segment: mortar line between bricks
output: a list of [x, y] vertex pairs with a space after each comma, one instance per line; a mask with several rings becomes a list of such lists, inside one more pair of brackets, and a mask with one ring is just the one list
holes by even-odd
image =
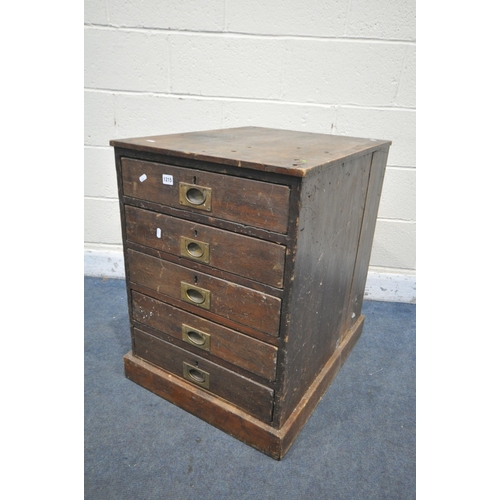
[[95, 148], [107, 150], [113, 150], [113, 147], [109, 145], [100, 145], [84, 144], [84, 148]]
[[[117, 248], [118, 247], [123, 247], [122, 243], [106, 243], [102, 242], [104, 243], [98, 243], [105, 246]], [[83, 242], [87, 245], [91, 245], [96, 243], [88, 241], [87, 241]]]
[[386, 218], [377, 217], [377, 222], [391, 222], [403, 224], [411, 224], [416, 225], [416, 220], [412, 219], [393, 218], [389, 218], [385, 217]]
[[117, 202], [119, 201], [117, 197], [101, 195], [97, 196], [91, 195], [84, 195], [84, 202], [85, 200], [98, 201], [108, 201]]
[[389, 273], [400, 272], [404, 274], [415, 276], [416, 274], [416, 269], [414, 268], [402, 268], [386, 266], [377, 266], [373, 265], [375, 266], [370, 266], [370, 270], [373, 272], [378, 273]]
[[248, 33], [232, 31], [205, 31], [201, 30], [197, 31], [172, 29], [155, 27], [135, 27], [97, 24], [91, 23], [85, 23], [84, 27], [106, 30], [112, 30], [149, 33], [152, 32], [162, 32], [172, 34], [199, 36], [218, 36], [228, 38], [232, 37], [251, 38], [276, 39], [302, 40], [319, 41], [342, 41], [356, 43], [364, 43], [401, 44], [416, 45], [416, 40], [394, 39], [385, 39], [364, 37], [334, 36], [321, 36], [288, 34], [272, 34]]
[[171, 60], [172, 62], [171, 47], [171, 40], [170, 36], [168, 36], [166, 41], [167, 45], [167, 65], [168, 69], [167, 78], [167, 84], [169, 92], [171, 92], [172, 88], [172, 67]]
[[398, 84], [396, 93], [393, 103], [397, 104], [401, 90], [401, 84], [403, 76], [405, 71], [405, 67], [408, 55], [408, 51], [409, 51], [408, 47], [405, 47], [402, 63], [400, 72], [398, 80]]
[[416, 166], [409, 166], [393, 165], [387, 164], [387, 169], [396, 170], [409, 171], [407, 170], [414, 171], [416, 170]]
[[333, 107], [373, 110], [410, 111], [416, 111], [416, 108], [390, 105], [386, 106], [376, 106], [349, 104], [327, 103], [320, 103], [297, 101], [289, 101], [274, 99], [269, 99], [250, 97], [218, 96], [175, 93], [128, 90], [101, 88], [84, 87], [85, 91], [101, 93], [110, 93], [116, 95], [120, 94], [129, 95], [138, 95], [156, 97], [169, 97], [185, 99], [192, 99], [217, 101], [252, 102], [304, 106], [312, 106], [324, 108], [335, 108]]
[[409, 166], [391, 165], [387, 164], [387, 166], [386, 168], [391, 170], [410, 171], [416, 171], [416, 166]]

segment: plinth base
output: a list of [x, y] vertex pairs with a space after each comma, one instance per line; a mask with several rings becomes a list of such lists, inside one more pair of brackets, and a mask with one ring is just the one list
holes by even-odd
[[293, 411], [282, 427], [278, 429], [257, 419], [234, 405], [167, 372], [137, 357], [131, 351], [124, 356], [125, 373], [126, 377], [143, 387], [214, 426], [235, 438], [277, 460], [281, 460], [289, 449], [347, 358], [361, 334], [365, 317], [361, 315], [356, 323], [349, 331], [340, 345], [328, 361]]

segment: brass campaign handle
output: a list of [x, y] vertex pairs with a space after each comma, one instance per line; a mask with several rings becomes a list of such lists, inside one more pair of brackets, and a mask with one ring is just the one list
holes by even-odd
[[210, 342], [211, 338], [210, 334], [209, 334], [185, 324], [182, 324], [182, 340], [187, 343], [191, 345], [206, 351], [210, 353]]
[[179, 203], [182, 205], [201, 210], [207, 211], [211, 211], [212, 195], [212, 188], [181, 182], [179, 182]]
[[204, 309], [210, 310], [210, 291], [194, 285], [185, 282], [181, 282], [181, 299], [186, 302]]
[[198, 385], [204, 388], [209, 389], [209, 384], [210, 374], [207, 372], [185, 362], [183, 362], [183, 375], [185, 379]]

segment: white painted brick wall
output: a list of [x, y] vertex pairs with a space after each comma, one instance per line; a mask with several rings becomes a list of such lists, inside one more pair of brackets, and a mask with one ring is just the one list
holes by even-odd
[[84, 163], [86, 167], [84, 179], [84, 189], [86, 197], [112, 199], [116, 199], [117, 189], [117, 181], [115, 171], [109, 166], [114, 164], [114, 154], [112, 149], [108, 147], [97, 147], [85, 146], [84, 151]]
[[416, 95], [415, 91], [416, 85], [416, 47], [408, 45], [406, 48], [405, 59], [400, 79], [400, 83], [398, 89], [398, 93], [395, 104], [402, 107], [411, 108], [416, 108]]
[[393, 167], [386, 170], [380, 205], [378, 214], [379, 218], [405, 221], [411, 222], [416, 220], [416, 181], [415, 172], [410, 169], [397, 168]]
[[247, 2], [227, 0], [227, 17], [226, 26], [228, 31], [255, 34], [303, 36], [326, 37], [342, 37], [345, 31], [349, 2], [342, 0], [333, 0], [285, 1], [281, 0], [273, 2], [262, 0]]
[[415, 21], [416, 7], [415, 2], [411, 2], [403, 0], [352, 0], [349, 4], [349, 12], [346, 27], [345, 35], [349, 37], [364, 38], [370, 38], [414, 41], [416, 24]]
[[332, 40], [309, 40], [295, 39], [287, 41], [283, 73], [283, 99], [296, 102], [315, 102], [325, 104], [340, 104], [366, 106], [390, 106], [394, 101], [398, 88], [398, 79], [403, 61], [404, 47], [391, 43], [367, 43], [358, 41]]
[[225, 0], [107, 0], [108, 21], [111, 26], [124, 27], [135, 27], [158, 28], [165, 30], [210, 31], [220, 32], [224, 30]]
[[84, 229], [85, 241], [95, 244], [114, 245], [121, 243], [121, 229], [118, 199], [107, 199], [90, 197], [86, 197], [84, 208], [85, 217], [84, 224]]
[[85, 28], [85, 87], [90, 88], [137, 91], [164, 92], [169, 91], [168, 68], [168, 36], [161, 32], [133, 31], [128, 31], [112, 29], [105, 29]]
[[402, 167], [415, 167], [416, 159], [415, 137], [416, 133], [416, 119], [414, 110], [399, 108], [375, 108], [344, 106], [339, 106], [337, 110], [334, 132], [340, 135], [345, 135], [385, 139], [388, 138], [393, 141], [389, 154], [388, 165]]
[[[85, 145], [90, 147], [97, 146], [109, 146], [109, 140], [116, 137], [116, 125], [114, 95], [108, 92], [99, 92], [87, 90], [84, 96], [84, 127]], [[85, 165], [85, 176], [90, 175], [88, 171], [89, 166]]]
[[[109, 145], [110, 139], [146, 135], [251, 125], [301, 130], [328, 134], [351, 135], [392, 140], [371, 261], [371, 274], [374, 278], [367, 288], [370, 297], [385, 300], [414, 300], [416, 219], [415, 87], [416, 81], [415, 0], [280, 0], [274, 1], [254, 0], [85, 0], [85, 245], [89, 272], [116, 276], [119, 271], [121, 240], [113, 153]], [[379, 286], [385, 276], [390, 276], [390, 287]]]
[[301, 130], [311, 132], [324, 133], [333, 126], [335, 111], [331, 106], [299, 103], [267, 102], [262, 101], [258, 102], [250, 100], [234, 100], [230, 102], [224, 102], [223, 109], [223, 127], [254, 126], [262, 126], [281, 129]]
[[164, 133], [190, 132], [194, 129], [207, 129], [222, 128], [222, 114], [223, 102], [211, 99], [178, 97], [174, 96], [155, 95], [118, 94], [115, 96], [116, 118], [117, 124], [115, 128], [117, 137], [131, 137]]
[[234, 35], [180, 35], [176, 34], [171, 36], [171, 69], [172, 91], [177, 94], [203, 95], [208, 96], [280, 100], [282, 94], [281, 86], [285, 48], [285, 43], [282, 39], [253, 37]]

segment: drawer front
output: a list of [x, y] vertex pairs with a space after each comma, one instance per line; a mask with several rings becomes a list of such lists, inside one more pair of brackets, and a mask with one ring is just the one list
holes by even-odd
[[272, 381], [276, 379], [276, 370], [277, 348], [265, 343], [162, 302], [132, 290], [132, 310], [133, 318], [137, 321], [185, 342], [189, 345], [204, 351], [235, 365]]
[[121, 158], [123, 190], [124, 195], [189, 211], [202, 213], [217, 218], [236, 222], [280, 233], [287, 233], [289, 206], [289, 188], [285, 186], [209, 172], [128, 158]]
[[285, 250], [284, 246], [181, 219], [130, 206], [125, 206], [127, 239], [132, 242], [137, 243], [208, 265], [215, 268], [252, 279], [282, 289], [285, 257]]
[[218, 396], [244, 409], [258, 418], [268, 421], [272, 420], [273, 398], [274, 394], [272, 389], [253, 381], [171, 344], [150, 335], [134, 327], [133, 336], [134, 354], [188, 381], [193, 384]]
[[199, 308], [201, 313], [204, 309], [215, 314], [258, 330], [273, 336], [278, 336], [280, 318], [281, 300], [273, 296], [244, 287], [176, 264], [129, 249], [127, 251], [130, 281], [191, 305]]

